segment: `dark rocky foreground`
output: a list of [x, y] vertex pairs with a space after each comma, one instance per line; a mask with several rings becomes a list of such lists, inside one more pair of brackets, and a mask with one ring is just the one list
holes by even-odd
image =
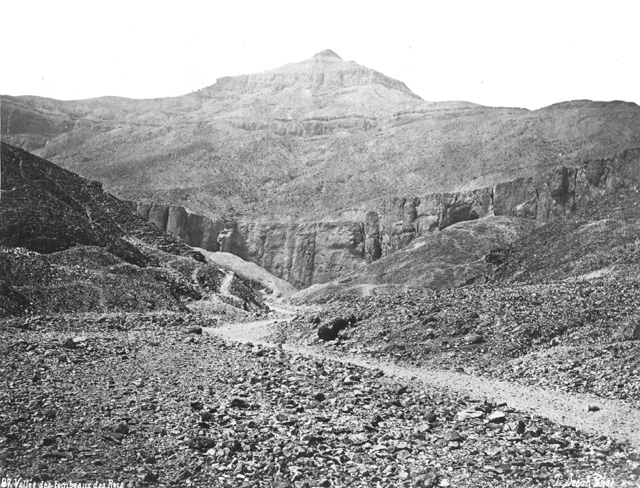
[[594, 438], [535, 416], [527, 416], [508, 407], [426, 388], [414, 382], [400, 383], [376, 370], [295, 355], [279, 349], [225, 342], [202, 331], [201, 326], [217, 325], [215, 320], [201, 315], [159, 314], [81, 315], [6, 319], [0, 326], [3, 386], [0, 398], [0, 458], [4, 476], [52, 483], [114, 481], [129, 486], [311, 486], [419, 486], [546, 486], [597, 479], [612, 486], [636, 486], [640, 478], [640, 453], [609, 438]]

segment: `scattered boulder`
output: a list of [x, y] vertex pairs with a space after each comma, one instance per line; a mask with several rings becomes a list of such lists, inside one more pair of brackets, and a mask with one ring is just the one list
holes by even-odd
[[484, 412], [480, 410], [478, 410], [474, 407], [467, 409], [457, 413], [457, 417], [459, 420], [472, 419], [480, 418], [484, 416]]
[[628, 320], [622, 325], [621, 334], [621, 338], [624, 340], [640, 340], [640, 320]]
[[465, 439], [456, 431], [454, 430], [450, 430], [446, 432], [445, 432], [443, 437], [446, 441], [453, 442], [461, 442]]
[[57, 442], [57, 438], [53, 436], [51, 436], [43, 438], [42, 443], [43, 446], [49, 446], [54, 444]]
[[63, 346], [69, 349], [75, 349], [84, 345], [85, 345], [86, 341], [87, 341], [87, 337], [83, 336], [76, 336], [78, 337], [70, 338], [66, 339]]
[[466, 342], [469, 344], [480, 344], [484, 342], [484, 339], [482, 335], [475, 333], [471, 333], [473, 334], [469, 334], [466, 338]]
[[489, 422], [494, 423], [504, 423], [506, 420], [506, 415], [504, 412], [500, 411], [493, 411], [488, 417]]
[[216, 440], [212, 438], [204, 436], [194, 436], [188, 441], [187, 445], [192, 449], [201, 451], [205, 451], [212, 448], [216, 446]]
[[413, 487], [418, 488], [431, 488], [435, 487], [439, 485], [439, 476], [437, 472], [433, 470], [426, 472], [417, 474], [413, 479]]
[[430, 315], [423, 319], [422, 324], [425, 325], [426, 325], [437, 322], [438, 320], [436, 316], [434, 315]]
[[234, 398], [230, 403], [230, 407], [233, 408], [237, 408], [244, 409], [249, 408], [250, 404], [245, 400], [240, 398]]
[[119, 433], [124, 435], [128, 435], [130, 433], [130, 429], [128, 425], [126, 423], [122, 422], [121, 422], [114, 427], [114, 432]]
[[349, 323], [348, 321], [341, 317], [335, 318], [328, 322], [320, 326], [318, 330], [318, 336], [321, 340], [326, 341], [334, 340], [337, 338], [340, 331], [348, 327]]

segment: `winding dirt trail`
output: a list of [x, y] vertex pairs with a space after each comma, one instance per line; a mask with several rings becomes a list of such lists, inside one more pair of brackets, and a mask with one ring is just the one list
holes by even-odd
[[224, 277], [220, 287], [220, 294], [224, 296], [231, 296], [230, 289], [231, 284], [233, 280], [234, 274], [232, 271], [225, 271], [225, 277]]
[[[640, 447], [640, 411], [618, 400], [605, 399], [588, 394], [573, 394], [542, 389], [444, 370], [400, 366], [386, 362], [351, 354], [348, 358], [328, 351], [294, 344], [284, 344], [282, 349], [309, 357], [330, 359], [344, 363], [383, 370], [386, 376], [392, 376], [410, 382], [418, 382], [431, 387], [464, 393], [475, 399], [486, 399], [502, 403], [523, 412], [547, 418], [560, 424], [574, 427], [580, 430], [594, 434], [607, 436], [619, 440], [629, 440], [635, 447]], [[278, 346], [265, 340], [270, 332], [270, 326], [287, 318], [275, 318], [255, 322], [231, 324], [217, 328], [208, 328], [208, 332], [229, 340], [246, 343], [250, 342], [268, 347]], [[589, 405], [597, 405], [601, 410], [594, 412], [588, 412]], [[292, 313], [284, 309], [277, 309], [281, 313]]]

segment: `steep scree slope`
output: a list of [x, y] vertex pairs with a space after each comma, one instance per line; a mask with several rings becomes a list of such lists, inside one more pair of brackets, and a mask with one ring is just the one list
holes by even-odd
[[[99, 183], [91, 182], [23, 150], [2, 143], [2, 181], [0, 205], [0, 315], [43, 312], [103, 311], [124, 310], [187, 310], [187, 304], [207, 298], [218, 291], [222, 272], [213, 264], [206, 264], [203, 256], [130, 211], [127, 205], [102, 190]], [[260, 300], [247, 285], [241, 282], [236, 286], [247, 309], [260, 310], [262, 306]]]

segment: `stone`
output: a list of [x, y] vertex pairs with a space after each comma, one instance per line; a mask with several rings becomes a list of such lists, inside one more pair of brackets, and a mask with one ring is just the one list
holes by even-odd
[[473, 334], [469, 334], [466, 338], [466, 342], [469, 344], [479, 344], [484, 342], [484, 339], [482, 335], [475, 333], [471, 333]]
[[640, 340], [640, 320], [628, 320], [622, 325], [620, 335], [623, 340]]
[[459, 420], [470, 419], [480, 418], [484, 416], [484, 412], [478, 410], [473, 407], [457, 413], [457, 417]]
[[333, 340], [337, 338], [340, 331], [348, 327], [348, 321], [343, 318], [339, 317], [331, 320], [325, 324], [321, 325], [318, 330], [318, 336], [321, 340], [326, 341]]
[[488, 417], [489, 422], [492, 423], [502, 423], [506, 422], [506, 415], [504, 412], [500, 411], [493, 411]]
[[216, 440], [212, 438], [204, 436], [192, 436], [186, 444], [192, 449], [202, 451], [206, 451], [216, 446]]
[[434, 470], [429, 470], [431, 471], [423, 472], [418, 474], [413, 477], [411, 486], [414, 488], [433, 488], [439, 485], [439, 477], [438, 473]]
[[154, 483], [158, 481], [159, 477], [159, 473], [147, 472], [142, 480], [146, 483]]
[[461, 442], [465, 439], [456, 431], [454, 430], [450, 430], [445, 432], [443, 436], [444, 440], [451, 442]]
[[233, 408], [247, 409], [250, 405], [246, 400], [239, 398], [233, 398], [231, 402], [230, 403], [230, 407]]
[[114, 432], [119, 433], [124, 435], [128, 435], [130, 433], [130, 429], [128, 425], [126, 423], [122, 422], [118, 424], [114, 427]]

